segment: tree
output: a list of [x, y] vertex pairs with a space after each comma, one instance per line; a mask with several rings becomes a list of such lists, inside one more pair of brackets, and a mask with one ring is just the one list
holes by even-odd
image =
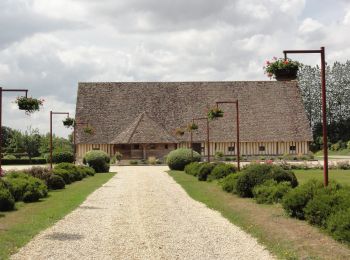
[[23, 138], [23, 144], [25, 151], [28, 155], [29, 159], [40, 155], [39, 149], [41, 141], [41, 136], [38, 129], [34, 129], [30, 128], [24, 133]]

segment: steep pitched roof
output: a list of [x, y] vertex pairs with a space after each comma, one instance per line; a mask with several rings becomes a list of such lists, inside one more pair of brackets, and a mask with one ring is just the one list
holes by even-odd
[[[87, 143], [91, 144], [106, 143], [113, 143], [117, 140], [124, 140], [131, 136], [135, 137], [132, 141], [140, 141], [152, 143], [159, 138], [150, 133], [164, 131], [164, 137], [167, 141], [170, 136], [180, 141], [189, 141], [188, 133], [181, 137], [172, 136], [176, 128], [187, 125], [193, 118], [206, 116], [208, 107], [215, 106], [215, 101], [224, 100], [239, 100], [241, 142], [288, 141], [312, 141], [311, 131], [302, 101], [300, 91], [296, 81], [285, 82], [269, 81], [249, 81], [237, 82], [141, 82], [119, 83], [79, 83], [76, 112], [76, 119], [80, 122], [89, 122], [95, 129], [95, 135], [84, 134], [82, 125], [77, 127], [77, 143]], [[235, 109], [233, 105], [226, 104], [221, 106], [225, 113], [224, 118], [210, 122], [211, 140], [215, 142], [235, 141]], [[206, 140], [205, 122], [198, 122], [199, 128], [194, 135], [194, 141], [202, 141]], [[137, 124], [138, 116], [142, 127], [132, 135], [133, 126]], [[141, 124], [141, 115], [145, 110], [149, 121]]]
[[152, 143], [176, 143], [179, 141], [169, 134], [166, 129], [149, 117], [145, 111], [137, 117], [135, 121], [131, 124], [114, 139], [110, 142], [116, 144], [128, 144], [149, 143], [149, 140], [152, 140]]

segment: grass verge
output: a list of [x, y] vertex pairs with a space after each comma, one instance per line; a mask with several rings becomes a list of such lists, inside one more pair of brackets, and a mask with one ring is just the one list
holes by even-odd
[[[317, 169], [312, 169], [308, 170], [293, 170], [299, 182], [299, 184], [302, 184], [306, 182], [311, 179], [316, 179], [322, 181], [323, 181], [323, 170]], [[329, 170], [329, 180], [331, 181], [333, 180], [338, 182], [339, 183], [350, 186], [350, 170]]]
[[273, 253], [280, 259], [347, 259], [350, 254], [350, 248], [337, 242], [316, 228], [309, 225], [305, 222], [287, 217], [280, 205], [263, 205], [257, 204], [251, 199], [244, 199], [225, 192], [214, 182], [200, 182], [194, 177], [179, 171], [170, 171], [169, 175], [173, 177], [176, 182], [179, 183], [192, 198], [205, 204], [210, 208], [218, 211], [231, 222], [238, 226], [255, 237]]
[[87, 196], [98, 188], [112, 177], [115, 173], [105, 173], [101, 174], [97, 174], [92, 177], [86, 178], [81, 181], [72, 183], [62, 190], [50, 191], [48, 197], [36, 203], [29, 203], [27, 204], [22, 202], [16, 203], [17, 210], [10, 212], [0, 212], [0, 259], [8, 259], [10, 255], [16, 252], [17, 250], [28, 242], [37, 234], [41, 231], [49, 227], [62, 218], [78, 206], [85, 200]]
[[[328, 150], [328, 155], [333, 156], [350, 156], [350, 149], [341, 149], [343, 150], [336, 151]], [[319, 157], [323, 157], [323, 150], [321, 150], [317, 152], [316, 151], [315, 156]]]

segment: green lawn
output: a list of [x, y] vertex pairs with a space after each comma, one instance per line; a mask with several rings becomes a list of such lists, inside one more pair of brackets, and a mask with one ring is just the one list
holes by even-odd
[[16, 203], [17, 210], [10, 212], [0, 212], [0, 259], [6, 259], [18, 249], [27, 243], [32, 238], [41, 231], [52, 225], [70, 212], [82, 203], [88, 195], [105, 183], [115, 174], [113, 173], [102, 173], [85, 179], [66, 186], [66, 188], [62, 190], [52, 191], [49, 192], [49, 197], [35, 203]]
[[[293, 170], [293, 171], [297, 177], [300, 184], [302, 184], [306, 182], [311, 179], [314, 179], [323, 180], [323, 170]], [[334, 180], [342, 184], [349, 185], [350, 187], [350, 170], [329, 170], [329, 181]]]
[[[304, 221], [300, 221], [287, 216], [279, 204], [271, 205], [264, 205], [258, 204], [252, 199], [239, 198], [238, 196], [222, 191], [221, 187], [215, 182], [200, 182], [194, 177], [179, 171], [170, 171], [169, 175], [173, 177], [175, 181], [181, 185], [184, 189], [192, 198], [205, 204], [210, 208], [218, 211], [231, 222], [240, 227], [255, 237], [273, 253], [280, 259], [348, 259], [350, 252], [350, 248], [335, 241], [330, 237], [323, 233], [317, 228], [311, 226]], [[300, 172], [296, 175], [302, 175], [301, 183], [305, 180], [308, 173]]]
[[[328, 155], [333, 156], [338, 156], [336, 155], [345, 156], [350, 156], [350, 149], [341, 149], [343, 150], [335, 151], [328, 150]], [[319, 157], [323, 157], [323, 150], [321, 150], [317, 152], [316, 151], [315, 156]]]

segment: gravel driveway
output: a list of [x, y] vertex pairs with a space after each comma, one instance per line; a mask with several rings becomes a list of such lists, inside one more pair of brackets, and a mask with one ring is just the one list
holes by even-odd
[[38, 235], [16, 254], [11, 259], [140, 259], [238, 259], [274, 259], [272, 255], [252, 237], [226, 220], [219, 213], [208, 208], [203, 204], [193, 200], [186, 193], [165, 171], [168, 167], [156, 166], [126, 166], [117, 168], [118, 174], [99, 189], [89, 196], [81, 206], [51, 227]]

